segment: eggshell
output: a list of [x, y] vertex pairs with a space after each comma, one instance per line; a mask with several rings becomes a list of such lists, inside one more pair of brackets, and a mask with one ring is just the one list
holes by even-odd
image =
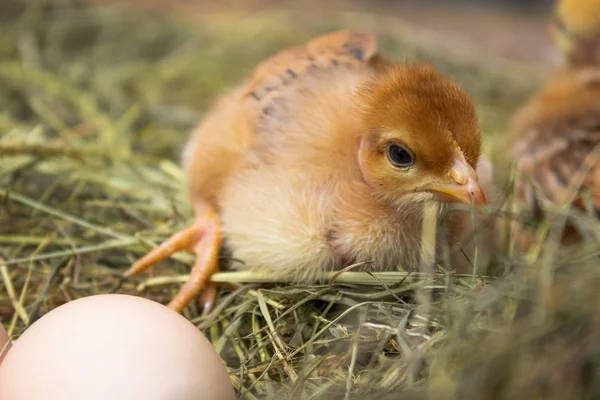
[[236, 399], [226, 368], [211, 344], [196, 327], [182, 316], [160, 304], [140, 297], [121, 295], [98, 295], [75, 300], [53, 310], [38, 320], [23, 333], [13, 346], [0, 367], [0, 400], [135, 400], [221, 400]]
[[4, 345], [9, 341], [9, 337], [7, 332], [4, 327], [0, 324], [0, 363], [2, 362], [8, 351], [10, 347], [10, 343], [9, 345], [3, 353]]

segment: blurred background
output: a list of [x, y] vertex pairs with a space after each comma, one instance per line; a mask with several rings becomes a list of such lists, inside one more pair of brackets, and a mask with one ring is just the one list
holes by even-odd
[[[305, 0], [225, 0], [221, 1], [209, 0], [89, 0], [90, 2], [100, 4], [128, 4], [165, 11], [206, 14], [213, 12], [255, 12], [263, 10], [300, 10], [304, 12], [315, 13], [326, 11], [356, 11], [382, 14], [399, 17], [442, 38], [449, 36], [469, 44], [477, 45], [489, 52], [522, 62], [539, 64], [543, 65], [555, 58], [550, 47], [546, 33], [547, 22], [551, 15], [552, 0], [360, 0], [337, 0], [327, 1]], [[3, 0], [0, 4], [0, 18], [13, 14], [10, 9], [18, 9], [19, 0]], [[73, 0], [49, 0], [56, 3], [71, 4]]]
[[427, 31], [427, 35], [432, 35], [442, 41], [446, 38], [462, 41], [466, 45], [475, 45], [488, 52], [521, 62], [531, 63], [542, 66], [555, 59], [546, 34], [547, 22], [551, 16], [553, 0], [360, 0], [338, 0], [326, 1], [304, 0], [227, 0], [223, 1], [201, 0], [93, 0], [98, 3], [127, 3], [160, 8], [165, 10], [203, 13], [221, 11], [256, 11], [268, 9], [295, 10], [312, 13], [340, 11], [368, 12], [398, 17], [411, 24]]

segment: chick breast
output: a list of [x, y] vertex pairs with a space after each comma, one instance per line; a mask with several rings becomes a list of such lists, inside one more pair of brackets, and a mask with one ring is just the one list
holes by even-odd
[[292, 169], [265, 167], [259, 169], [247, 170], [234, 177], [224, 192], [221, 201], [221, 216], [226, 243], [232, 254], [233, 258], [243, 260], [248, 268], [265, 271], [272, 275], [300, 280], [312, 279], [317, 272], [355, 263], [370, 262], [357, 270], [394, 270], [413, 265], [418, 260], [420, 221], [420, 214], [408, 208], [399, 214], [396, 210], [390, 210], [388, 205], [368, 201], [367, 188], [357, 182], [353, 186], [332, 180], [308, 179]]

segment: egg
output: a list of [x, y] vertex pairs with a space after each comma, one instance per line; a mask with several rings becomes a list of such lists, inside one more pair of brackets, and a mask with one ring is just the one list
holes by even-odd
[[10, 347], [10, 343], [5, 350], [4, 348], [5, 344], [9, 341], [9, 337], [4, 327], [0, 323], [0, 363], [2, 362]]
[[0, 400], [130, 400], [134, 399], [155, 400], [224, 400], [235, 399], [235, 394], [224, 363], [204, 335], [184, 317], [160, 304], [141, 297], [111, 294], [91, 296], [69, 302], [49, 312], [29, 327], [13, 345], [0, 367]]

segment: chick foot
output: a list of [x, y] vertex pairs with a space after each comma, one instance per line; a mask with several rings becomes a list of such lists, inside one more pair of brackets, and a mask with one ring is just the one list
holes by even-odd
[[168, 258], [178, 252], [187, 250], [196, 254], [196, 260], [192, 268], [188, 279], [168, 305], [168, 307], [179, 313], [196, 297], [202, 292], [200, 302], [205, 312], [210, 311], [216, 299], [217, 294], [216, 285], [208, 282], [211, 275], [218, 271], [218, 255], [222, 240], [218, 216], [213, 209], [209, 209], [200, 220], [190, 227], [180, 232], [176, 232], [173, 236], [132, 265], [130, 269], [125, 272], [125, 277], [141, 273], [156, 264]]

